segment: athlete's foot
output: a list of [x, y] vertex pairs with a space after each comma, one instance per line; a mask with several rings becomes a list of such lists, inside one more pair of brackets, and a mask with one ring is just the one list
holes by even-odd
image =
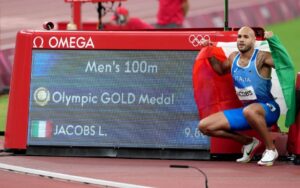
[[254, 137], [253, 136], [253, 141], [249, 144], [243, 146], [242, 148], [243, 156], [235, 161], [241, 163], [246, 163], [250, 161], [254, 155], [256, 150], [258, 147], [260, 143], [260, 141]]
[[278, 157], [278, 153], [276, 149], [272, 150], [266, 149], [261, 160], [260, 161], [259, 160], [257, 164], [261, 166], [271, 166], [275, 163], [274, 162]]

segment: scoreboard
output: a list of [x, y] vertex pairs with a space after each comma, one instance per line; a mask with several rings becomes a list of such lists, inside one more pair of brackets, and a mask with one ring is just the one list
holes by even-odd
[[16, 44], [16, 52], [11, 85], [5, 142], [5, 149], [21, 149], [25, 150], [31, 147], [114, 148], [163, 149], [201, 150], [210, 151], [210, 139], [199, 132], [197, 128], [199, 117], [193, 93], [192, 74], [194, 62], [201, 48], [200, 43], [201, 38], [205, 37], [213, 41], [234, 41], [236, 37], [236, 32], [184, 30], [179, 31], [37, 31], [26, 30], [18, 32]]

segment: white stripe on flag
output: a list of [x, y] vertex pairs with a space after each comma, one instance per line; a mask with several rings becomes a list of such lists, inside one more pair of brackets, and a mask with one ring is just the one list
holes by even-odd
[[46, 128], [47, 122], [45, 121], [39, 121], [38, 128], [38, 137], [46, 137]]

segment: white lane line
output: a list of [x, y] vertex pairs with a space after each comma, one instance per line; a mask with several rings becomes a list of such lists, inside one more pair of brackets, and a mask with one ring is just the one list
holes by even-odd
[[48, 171], [39, 170], [31, 168], [26, 168], [24, 167], [0, 163], [0, 168], [7, 170], [36, 175], [54, 178], [70, 181], [78, 182], [83, 183], [87, 183], [97, 185], [107, 186], [119, 188], [152, 188], [150, 187], [132, 184], [110, 181], [99, 179], [71, 175], [59, 173]]

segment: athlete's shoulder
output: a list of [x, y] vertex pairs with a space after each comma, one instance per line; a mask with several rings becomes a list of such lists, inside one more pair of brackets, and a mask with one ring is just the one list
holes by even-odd
[[272, 52], [264, 51], [259, 50], [257, 57], [257, 61], [263, 63], [261, 64], [266, 64], [270, 66], [274, 66], [273, 63], [273, 61], [271, 53]]
[[259, 50], [258, 51], [257, 57], [260, 59], [264, 60], [270, 58], [272, 58], [271, 53], [272, 52]]
[[257, 48], [258, 52], [258, 55], [271, 55], [271, 52], [258, 49]]
[[232, 62], [236, 56], [237, 56], [239, 52], [237, 51], [232, 52], [228, 57], [228, 60]]

